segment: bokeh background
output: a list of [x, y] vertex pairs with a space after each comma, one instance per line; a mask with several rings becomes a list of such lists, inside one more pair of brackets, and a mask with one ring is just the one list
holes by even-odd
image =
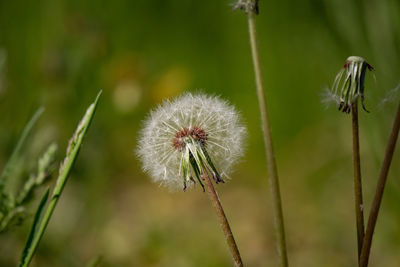
[[[147, 113], [163, 100], [187, 91], [215, 94], [227, 99], [241, 112], [249, 132], [246, 155], [229, 182], [217, 187], [246, 266], [277, 266], [269, 189], [245, 15], [232, 9], [233, 1], [127, 0], [104, 1], [48, 0], [32, 1], [27, 0], [1, 1], [0, 6], [0, 169], [4, 166], [27, 120], [40, 105], [47, 108], [26, 144], [21, 173], [27, 175], [34, 170], [36, 159], [52, 140], [59, 144], [57, 159], [62, 160], [68, 141], [85, 110], [101, 88], [103, 92], [98, 109], [71, 176], [31, 266], [84, 266], [98, 256], [102, 257], [101, 266], [231, 266], [232, 262], [216, 217], [207, 197], [199, 188], [185, 192], [171, 193], [155, 184], [143, 173], [134, 152], [141, 123]], [[397, 90], [400, 80], [400, 3], [396, 0], [343, 0], [261, 1], [257, 21], [260, 51], [280, 177], [289, 257], [292, 266], [356, 266], [356, 239], [353, 194], [351, 139], [351, 117], [337, 111], [336, 105], [323, 102], [324, 89], [330, 85], [349, 55], [363, 56], [375, 69], [373, 75], [367, 74], [366, 87], [366, 104], [372, 113], [360, 112], [361, 149], [366, 219], [372, 199], [380, 166], [397, 103], [400, 98]], [[372, 247], [371, 266], [400, 266], [400, 151], [394, 157]], [[31, 216], [23, 224], [0, 236], [0, 266], [16, 266], [32, 222]], [[37, 200], [43, 194], [39, 189], [36, 193]], [[47, 184], [54, 185], [55, 176]], [[32, 203], [33, 214], [37, 201]]]

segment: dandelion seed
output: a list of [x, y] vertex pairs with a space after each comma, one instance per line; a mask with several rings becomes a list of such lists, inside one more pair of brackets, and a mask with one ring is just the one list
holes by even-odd
[[150, 113], [140, 134], [137, 153], [143, 164], [143, 168], [152, 178], [154, 182], [158, 182], [171, 188], [175, 188], [183, 185], [184, 191], [189, 186], [198, 182], [204, 189], [202, 176], [206, 174], [213, 178], [215, 183], [224, 183], [223, 176], [227, 177], [232, 170], [232, 166], [240, 157], [243, 153], [243, 142], [246, 131], [245, 127], [240, 123], [240, 117], [236, 110], [225, 101], [219, 98], [202, 94], [194, 95], [189, 93], [181, 96], [172, 101], [166, 101]]
[[387, 92], [384, 98], [380, 101], [379, 108], [381, 109], [388, 103], [394, 102], [398, 99], [397, 95], [398, 96], [400, 89], [400, 81], [395, 87]]
[[339, 110], [346, 113], [350, 113], [351, 109], [351, 105], [356, 102], [360, 97], [362, 106], [365, 111], [370, 112], [365, 108], [364, 101], [364, 86], [365, 74], [367, 69], [371, 71], [374, 70], [372, 66], [366, 62], [364, 58], [355, 56], [351, 56], [347, 58], [347, 59], [343, 68], [337, 75], [335, 78], [329, 97], [335, 101], [338, 105]]

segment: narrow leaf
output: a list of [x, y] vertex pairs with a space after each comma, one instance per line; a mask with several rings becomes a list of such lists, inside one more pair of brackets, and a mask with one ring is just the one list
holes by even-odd
[[34, 114], [30, 120], [29, 120], [24, 129], [10, 157], [1, 174], [0, 179], [0, 190], [4, 185], [7, 178], [10, 174], [13, 167], [14, 166], [17, 159], [20, 155], [21, 150], [24, 143], [28, 135], [35, 124], [44, 111], [44, 107], [40, 107]]
[[37, 233], [35, 234], [31, 243], [31, 249], [29, 249], [27, 254], [23, 263], [21, 263], [20, 267], [24, 267], [28, 266], [43, 235], [49, 222], [58, 201], [60, 197], [66, 182], [73, 165], [76, 159], [81, 145], [82, 145], [83, 139], [89, 127], [95, 113], [99, 98], [101, 94], [101, 90], [95, 100], [89, 107], [86, 112], [79, 124], [75, 132], [70, 140], [64, 160], [60, 167], [59, 175], [55, 186], [53, 190], [51, 199], [47, 208], [40, 223]]
[[47, 189], [40, 202], [36, 212], [29, 236], [22, 254], [20, 266], [23, 266], [29, 251], [36, 248], [32, 246], [32, 242], [34, 238], [37, 231], [39, 220], [40, 219], [43, 212], [43, 209], [47, 201], [49, 194], [49, 189]]

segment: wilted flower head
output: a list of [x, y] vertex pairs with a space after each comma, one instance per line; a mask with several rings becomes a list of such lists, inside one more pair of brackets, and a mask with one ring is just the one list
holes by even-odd
[[244, 11], [246, 14], [250, 12], [255, 12], [253, 13], [257, 14], [259, 13], [259, 9], [258, 4], [259, 0], [238, 0], [233, 6], [233, 10], [239, 9]]
[[339, 110], [349, 114], [351, 110], [351, 105], [357, 101], [360, 96], [363, 108], [363, 109], [369, 112], [365, 107], [364, 102], [364, 85], [365, 75], [367, 68], [371, 71], [374, 70], [372, 66], [366, 62], [364, 58], [355, 56], [351, 56], [347, 58], [347, 59], [343, 68], [337, 75], [334, 81], [331, 92], [333, 99], [337, 102]]
[[181, 96], [172, 101], [165, 101], [161, 105], [151, 112], [145, 123], [140, 135], [137, 153], [142, 161], [144, 170], [148, 172], [154, 181], [173, 188], [183, 184], [184, 191], [190, 183], [196, 184], [196, 179], [203, 187], [202, 178], [203, 174], [213, 178], [216, 183], [224, 182], [222, 178], [230, 173], [233, 165], [243, 153], [243, 142], [246, 130], [240, 123], [240, 117], [236, 110], [226, 102], [217, 97], [202, 94], [194, 95], [189, 93]]

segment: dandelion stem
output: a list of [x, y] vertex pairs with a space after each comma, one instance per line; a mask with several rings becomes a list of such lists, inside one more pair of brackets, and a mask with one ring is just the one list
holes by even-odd
[[242, 260], [231, 230], [230, 226], [219, 199], [217, 192], [216, 192], [207, 172], [203, 173], [203, 179], [205, 183], [210, 199], [217, 213], [217, 215], [220, 221], [221, 226], [225, 236], [226, 241], [229, 247], [230, 251], [232, 255], [235, 266], [243, 266]]
[[[280, 192], [278, 176], [275, 157], [272, 140], [271, 131], [267, 109], [267, 105], [265, 96], [260, 64], [257, 41], [255, 17], [259, 7], [249, 9], [248, 14], [248, 21], [250, 41], [252, 56], [254, 67], [258, 99], [261, 116], [265, 147], [267, 159], [267, 165], [269, 172], [269, 181], [273, 206], [274, 222], [277, 239], [277, 248], [280, 259], [281, 266], [288, 266], [288, 261], [287, 257], [285, 236], [283, 212], [282, 209]], [[257, 4], [256, 0], [255, 4]]]
[[360, 158], [359, 135], [358, 112], [358, 105], [357, 101], [352, 104], [352, 123], [353, 145], [353, 156], [354, 178], [355, 205], [356, 219], [357, 233], [358, 255], [358, 261], [359, 263], [361, 252], [362, 244], [364, 236], [364, 226], [363, 203], [362, 189], [361, 172]]
[[363, 242], [360, 259], [360, 267], [367, 267], [369, 258], [373, 235], [383, 195], [388, 173], [395, 148], [399, 132], [400, 126], [400, 102], [399, 104], [396, 115], [389, 138], [387, 145], [383, 162], [381, 168], [375, 194], [370, 213]]

